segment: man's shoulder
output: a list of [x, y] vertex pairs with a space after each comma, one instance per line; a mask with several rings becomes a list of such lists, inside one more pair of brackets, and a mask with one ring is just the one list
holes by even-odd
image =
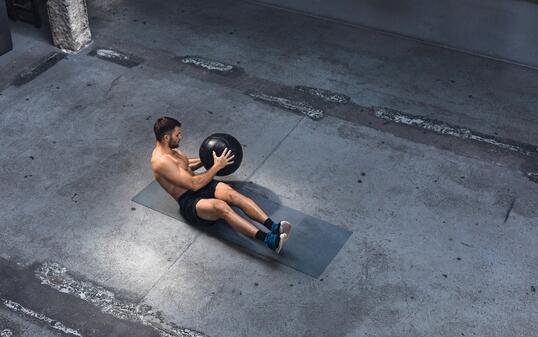
[[174, 149], [172, 149], [172, 151], [182, 156], [186, 156], [180, 149], [176, 148]]
[[174, 163], [174, 159], [171, 155], [167, 154], [163, 154], [153, 153], [150, 161], [152, 168], [153, 169], [157, 169], [168, 164]]

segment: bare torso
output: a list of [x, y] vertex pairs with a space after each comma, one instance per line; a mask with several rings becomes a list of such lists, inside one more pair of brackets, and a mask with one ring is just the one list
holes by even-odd
[[157, 146], [152, 153], [151, 161], [151, 165], [154, 176], [159, 184], [176, 200], [187, 191], [187, 189], [172, 183], [164, 177], [159, 174], [154, 168], [156, 163], [160, 161], [167, 161], [174, 164], [178, 170], [183, 169], [188, 172], [191, 176], [195, 176], [191, 168], [190, 170], [188, 157], [184, 154], [178, 149], [174, 149], [171, 154], [169, 153], [164, 153], [164, 151]]

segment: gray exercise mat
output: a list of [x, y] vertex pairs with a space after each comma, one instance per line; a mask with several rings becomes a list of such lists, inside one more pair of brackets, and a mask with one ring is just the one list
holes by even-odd
[[[203, 228], [197, 227], [209, 235], [216, 236], [233, 243], [252, 252], [273, 260], [316, 278], [320, 276], [348, 239], [352, 232], [324, 221], [302, 213], [274, 202], [257, 193], [249, 190], [246, 184], [240, 183], [232, 183], [233, 187], [241, 193], [250, 197], [275, 221], [286, 219], [293, 225], [290, 237], [280, 254], [275, 253], [257, 240], [252, 239], [234, 231], [230, 226], [223, 221], [219, 221], [215, 225]], [[157, 182], [153, 181], [132, 199], [133, 201], [186, 223], [180, 214], [178, 203], [160, 187]]]

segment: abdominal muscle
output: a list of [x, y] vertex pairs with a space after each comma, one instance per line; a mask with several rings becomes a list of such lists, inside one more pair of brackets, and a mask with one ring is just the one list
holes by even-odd
[[156, 179], [159, 184], [177, 201], [181, 195], [183, 195], [187, 190], [187, 189], [177, 186], [162, 177], [156, 176]]

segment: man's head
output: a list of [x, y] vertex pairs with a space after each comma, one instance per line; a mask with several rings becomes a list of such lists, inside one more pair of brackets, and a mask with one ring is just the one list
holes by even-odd
[[169, 117], [161, 117], [156, 120], [154, 127], [154, 131], [157, 141], [164, 145], [168, 145], [172, 149], [177, 148], [181, 139], [181, 123], [177, 120], [173, 118]]

